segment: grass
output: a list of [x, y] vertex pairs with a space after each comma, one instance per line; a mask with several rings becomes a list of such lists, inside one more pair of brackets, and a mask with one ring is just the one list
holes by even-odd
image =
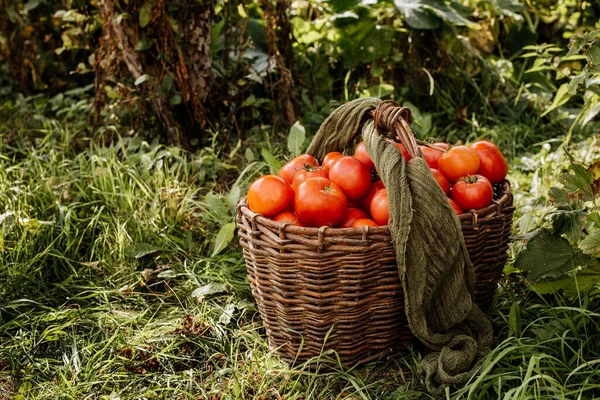
[[[262, 164], [255, 164], [238, 180], [243, 162], [240, 154], [220, 153], [216, 145], [192, 154], [129, 136], [105, 147], [79, 138], [83, 124], [75, 111], [86, 104], [79, 100], [68, 102], [64, 116], [57, 120], [48, 105], [5, 105], [0, 115], [14, 115], [0, 127], [0, 370], [0, 398], [31, 399], [261, 399], [428, 399], [421, 377], [415, 373], [421, 354], [411, 349], [405, 357], [354, 368], [339, 366], [331, 353], [292, 369], [281, 361], [267, 348], [265, 334], [247, 283], [243, 258], [234, 239], [223, 251], [215, 251], [214, 239], [221, 226], [233, 220], [235, 200]], [[446, 399], [594, 398], [600, 395], [600, 305], [597, 299], [584, 296], [575, 300], [537, 295], [517, 274], [503, 284], [488, 314], [493, 322], [499, 343], [482, 361], [481, 372], [463, 387], [448, 389]], [[539, 152], [514, 158], [512, 174], [520, 210], [515, 227], [520, 234], [543, 222], [546, 188], [554, 182], [563, 158], [543, 146]], [[573, 147], [575, 154], [585, 154], [589, 140]], [[523, 125], [528, 139], [539, 134]]]

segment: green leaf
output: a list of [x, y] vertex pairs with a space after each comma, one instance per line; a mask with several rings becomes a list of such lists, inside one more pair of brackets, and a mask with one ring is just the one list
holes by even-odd
[[209, 283], [195, 289], [191, 295], [194, 298], [202, 298], [209, 295], [220, 293], [227, 291], [227, 285], [220, 283]]
[[174, 84], [175, 80], [172, 74], [166, 74], [163, 80], [161, 87], [161, 92], [165, 93], [169, 92], [172, 88]]
[[136, 51], [143, 51], [148, 49], [153, 45], [153, 41], [151, 39], [147, 38], [143, 38], [139, 40], [136, 45], [135, 48]]
[[440, 19], [425, 8], [421, 0], [394, 0], [394, 4], [400, 13], [402, 13], [407, 23], [411, 28], [418, 29], [437, 29], [440, 25]]
[[135, 80], [134, 84], [137, 86], [148, 80], [151, 80], [151, 76], [147, 74], [144, 74], [140, 76]]
[[327, 2], [332, 8], [334, 12], [338, 13], [350, 10], [354, 8], [356, 6], [361, 3], [361, 0], [328, 0]]
[[580, 192], [583, 196], [584, 199], [589, 201], [593, 200], [592, 181], [591, 175], [583, 166], [572, 161], [570, 168], [572, 173], [561, 174], [559, 178], [560, 182], [563, 184], [565, 190], [573, 194]]
[[590, 267], [574, 271], [574, 273], [564, 275], [555, 280], [543, 281], [537, 282], [533, 287], [541, 294], [547, 294], [562, 291], [566, 297], [573, 298], [577, 297], [581, 293], [586, 293], [599, 288], [600, 278], [600, 263], [596, 262], [593, 262]]
[[256, 97], [253, 95], [251, 95], [245, 99], [242, 104], [242, 107], [246, 107], [254, 105], [256, 102]]
[[552, 104], [546, 111], [541, 114], [542, 117], [546, 115], [555, 109], [563, 105], [571, 98], [571, 94], [569, 92], [569, 84], [565, 83], [560, 86], [556, 93]]
[[303, 125], [298, 120], [290, 129], [287, 146], [288, 146], [288, 151], [294, 155], [300, 155], [303, 151], [303, 147], [306, 135], [305, 129]]
[[585, 81], [585, 79], [587, 75], [587, 71], [583, 71], [583, 72], [576, 76], [571, 79], [568, 86], [568, 93], [571, 95], [575, 95], [580, 84]]
[[520, 253], [515, 263], [515, 267], [528, 272], [528, 276], [532, 281], [537, 281], [543, 278], [556, 278], [580, 266], [584, 267], [588, 265], [590, 261], [590, 257], [574, 249], [566, 239], [554, 235], [545, 229], [541, 229], [528, 243], [527, 248]]
[[567, 52], [567, 57], [581, 53], [581, 51], [586, 44], [587, 40], [581, 35], [580, 34], [576, 34], [572, 36], [568, 45], [569, 49], [568, 54]]
[[277, 174], [278, 172], [281, 168], [281, 163], [274, 157], [270, 151], [265, 148], [261, 148], [261, 155], [269, 167], [270, 167], [271, 173]]
[[591, 164], [587, 169], [587, 171], [589, 174], [592, 182], [591, 183], [593, 195], [594, 199], [600, 192], [600, 160], [598, 160]]
[[163, 248], [146, 243], [136, 243], [133, 245], [128, 246], [124, 249], [126, 257], [138, 259], [148, 255], [163, 251], [165, 250]]
[[438, 17], [446, 21], [451, 24], [459, 26], [468, 26], [474, 28], [478, 26], [461, 15], [458, 9], [468, 10], [469, 9], [454, 1], [446, 2], [443, 0], [394, 0], [394, 4], [399, 11], [403, 14], [408, 25], [416, 29], [434, 29], [440, 26]]
[[457, 8], [465, 8], [465, 7], [456, 2], [452, 1], [448, 2], [448, 3], [443, 0], [422, 0], [425, 5], [429, 7], [430, 10], [446, 21], [454, 25], [461, 26], [477, 27], [478, 26], [464, 17], [458, 12]]
[[44, 3], [47, 1], [35, 0], [28, 0], [23, 7], [23, 12], [26, 14], [30, 13], [28, 12], [38, 7], [42, 2]]
[[521, 311], [519, 305], [515, 300], [511, 306], [509, 314], [509, 336], [518, 336], [521, 332]]
[[241, 191], [239, 186], [238, 185], [234, 185], [231, 189], [227, 197], [229, 202], [232, 207], [236, 206], [241, 196]]
[[598, 258], [600, 258], [600, 229], [594, 230], [585, 238], [579, 243], [579, 247], [584, 254], [588, 254]]
[[210, 257], [212, 257], [220, 253], [224, 249], [225, 249], [234, 236], [236, 226], [234, 222], [230, 222], [222, 226], [215, 239], [213, 251]]
[[170, 99], [170, 104], [173, 106], [181, 104], [182, 100], [182, 96], [178, 93], [175, 93]]
[[228, 203], [227, 199], [223, 196], [219, 194], [213, 192], [209, 192], [204, 198], [204, 202], [206, 209], [205, 216], [210, 216], [210, 219], [215, 222], [221, 223], [230, 219], [230, 213], [228, 207], [227, 208]]
[[145, 27], [151, 22], [152, 18], [152, 13], [153, 3], [150, 1], [148, 1], [144, 3], [140, 9], [139, 16], [139, 23], [140, 27], [144, 28]]
[[251, 163], [255, 160], [255, 156], [253, 150], [249, 148], [248, 147], [245, 151], [245, 156], [248, 163]]
[[597, 116], [600, 112], [600, 101], [592, 106], [587, 110], [582, 113], [584, 117], [581, 123], [582, 128], [583, 127], [585, 126]]
[[116, 99], [120, 99], [121, 97], [121, 96], [118, 91], [115, 90], [112, 86], [106, 85], [105, 84], [104, 88], [107, 95], [109, 99], [115, 100]]
[[238, 4], [237, 9], [238, 13], [241, 18], [248, 18], [248, 14], [247, 14], [245, 9], [242, 3]]
[[548, 192], [548, 196], [551, 201], [556, 205], [568, 205], [569, 203], [568, 195], [566, 191], [562, 188], [556, 187], [551, 187]]
[[594, 46], [592, 46], [589, 50], [589, 55], [590, 59], [593, 64], [600, 65], [600, 47]]

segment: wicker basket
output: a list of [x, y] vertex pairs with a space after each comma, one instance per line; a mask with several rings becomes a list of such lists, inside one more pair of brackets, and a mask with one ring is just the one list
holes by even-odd
[[[329, 349], [335, 350], [343, 364], [356, 365], [383, 357], [399, 354], [414, 340], [405, 316], [403, 295], [390, 234], [387, 227], [341, 228], [308, 228], [279, 223], [251, 212], [244, 197], [237, 206], [237, 225], [252, 291], [265, 327], [270, 348], [276, 349], [283, 360], [294, 363], [305, 361]], [[507, 257], [508, 240], [514, 210], [509, 181], [504, 181], [494, 187], [495, 198], [491, 206], [459, 216], [466, 245], [477, 275], [476, 300], [481, 306], [488, 303], [495, 290]]]

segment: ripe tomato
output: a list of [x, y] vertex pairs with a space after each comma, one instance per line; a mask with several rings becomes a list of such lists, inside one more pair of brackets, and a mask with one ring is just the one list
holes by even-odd
[[364, 219], [359, 219], [354, 222], [352, 226], [352, 227], [357, 228], [367, 226], [378, 226], [376, 222], [371, 219], [366, 218]]
[[330, 152], [323, 158], [322, 165], [327, 168], [331, 169], [335, 163], [338, 159], [344, 156], [342, 153], [338, 152]]
[[367, 167], [354, 157], [349, 156], [345, 156], [338, 159], [331, 169], [329, 175], [332, 182], [340, 186], [349, 199], [359, 199], [365, 196], [368, 192], [371, 186], [371, 174]]
[[300, 184], [294, 198], [294, 208], [297, 216], [303, 224], [310, 227], [335, 226], [342, 222], [346, 214], [347, 208], [347, 199], [342, 190], [338, 185], [324, 178], [312, 178]]
[[376, 193], [377, 192], [382, 189], [385, 188], [383, 181], [380, 180], [372, 184], [372, 185], [369, 191], [365, 197], [361, 200], [361, 205], [362, 209], [368, 212], [370, 212], [370, 207], [371, 201], [373, 197]]
[[348, 208], [347, 211], [346, 215], [344, 219], [340, 225], [340, 228], [345, 228], [352, 227], [352, 225], [356, 220], [360, 219], [364, 219], [369, 217], [366, 212], [358, 208]]
[[287, 211], [283, 211], [272, 218], [273, 220], [278, 222], [291, 224], [300, 227], [304, 227], [304, 225], [300, 222], [298, 218], [293, 212]]
[[389, 218], [389, 213], [388, 198], [387, 189], [384, 188], [378, 191], [374, 196], [371, 202], [370, 207], [370, 211], [372, 218], [378, 225], [383, 226], [388, 224]]
[[303, 182], [311, 178], [318, 177], [329, 179], [329, 169], [326, 167], [319, 167], [315, 168], [309, 167], [298, 172], [294, 177], [292, 183], [292, 187], [296, 192], [299, 185]]
[[461, 177], [476, 174], [479, 169], [480, 163], [479, 158], [475, 152], [466, 146], [457, 146], [452, 148], [447, 152], [441, 155], [438, 161], [438, 168], [450, 182], [455, 182]]
[[408, 152], [405, 148], [403, 144], [394, 142], [394, 146], [400, 150], [402, 154], [402, 156], [405, 162], [406, 162], [410, 161], [411, 157]]
[[305, 168], [305, 164], [309, 166], [314, 167], [318, 166], [318, 163], [312, 155], [304, 154], [293, 159], [288, 162], [281, 168], [279, 172], [279, 176], [283, 178], [288, 184], [292, 184], [293, 179], [297, 172]]
[[369, 155], [368, 155], [364, 141], [361, 141], [357, 146], [354, 153], [354, 157], [358, 159], [360, 161], [370, 170], [376, 169], [375, 168], [375, 166]]
[[458, 180], [454, 185], [452, 189], [452, 199], [459, 205], [462, 210], [467, 210], [484, 208], [490, 204], [493, 198], [493, 189], [491, 184], [488, 179], [480, 175], [469, 175]]
[[480, 162], [480, 166], [478, 174], [482, 175], [488, 179], [493, 184], [501, 182], [506, 176], [508, 172], [508, 165], [506, 160], [496, 145], [488, 141], [479, 141], [468, 146], [479, 156]]
[[292, 203], [294, 199], [294, 192], [291, 186], [285, 182], [284, 178], [274, 175], [267, 175], [259, 178], [253, 182], [249, 189], [247, 198], [249, 207], [252, 211], [263, 215], [269, 218], [287, 209]]
[[431, 171], [435, 179], [445, 194], [448, 195], [450, 191], [450, 184], [446, 178], [439, 170], [432, 168], [430, 168]]
[[457, 215], [459, 215], [463, 213], [463, 211], [460, 207], [455, 201], [450, 198], [448, 198], [448, 200], [450, 204], [455, 211]]
[[[432, 168], [437, 169], [438, 167], [438, 160], [443, 153], [443, 152], [430, 148], [426, 146], [420, 146], [423, 153], [423, 157], [431, 169]], [[445, 143], [433, 143], [438, 147], [443, 148], [447, 150], [449, 146]]]

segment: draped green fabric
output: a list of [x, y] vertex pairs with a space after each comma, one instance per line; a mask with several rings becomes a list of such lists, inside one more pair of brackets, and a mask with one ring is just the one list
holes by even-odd
[[[366, 147], [387, 190], [390, 213], [389, 226], [395, 250], [399, 275], [405, 296], [405, 311], [412, 333], [432, 351], [424, 357], [420, 370], [425, 374], [428, 390], [439, 394], [446, 385], [463, 383], [472, 376], [478, 367], [478, 358], [490, 347], [493, 336], [491, 324], [473, 301], [475, 274], [466, 249], [459, 220], [433, 176], [425, 160], [419, 157], [413, 158], [407, 163], [403, 162], [401, 152], [391, 145], [377, 132], [373, 120], [368, 120], [362, 127], [362, 134]], [[378, 106], [380, 99], [364, 98], [349, 102], [335, 110], [324, 122], [309, 147], [308, 152], [320, 159], [330, 151], [341, 151], [349, 145], [357, 135], [366, 112]]]

